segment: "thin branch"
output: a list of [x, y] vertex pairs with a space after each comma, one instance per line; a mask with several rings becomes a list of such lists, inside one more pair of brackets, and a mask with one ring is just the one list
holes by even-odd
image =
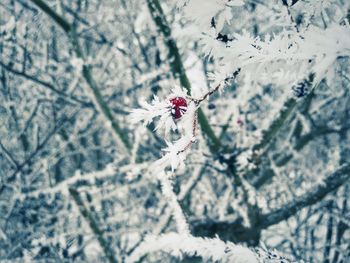
[[72, 95], [64, 93], [63, 91], [56, 89], [53, 85], [48, 82], [39, 79], [24, 72], [15, 69], [5, 64], [1, 61], [0, 62], [0, 66], [1, 66], [6, 70], [16, 75], [21, 76], [33, 82], [45, 87], [54, 93], [58, 95], [64, 99], [68, 98], [73, 101], [77, 103], [81, 104], [85, 106], [91, 106], [91, 103], [89, 102], [84, 101]]
[[[340, 220], [336, 228], [336, 239], [335, 244], [336, 246], [340, 246], [341, 242], [341, 240], [345, 232], [349, 227], [350, 226], [342, 221], [344, 220]], [[348, 207], [347, 202], [348, 201], [345, 195], [348, 193], [349, 189], [348, 185], [347, 184], [344, 188], [344, 193], [342, 205], [341, 214], [345, 219], [345, 215]], [[334, 254], [332, 263], [337, 263], [339, 258], [340, 254], [338, 250], [336, 250]]]
[[[319, 85], [319, 83], [314, 83], [315, 74], [310, 74], [307, 78], [303, 80], [302, 84], [309, 88], [310, 88], [310, 93], [301, 102], [294, 98], [290, 98], [286, 101], [281, 109], [277, 118], [273, 120], [269, 127], [262, 132], [262, 138], [259, 143], [252, 146], [253, 151], [257, 152], [254, 157], [254, 162], [259, 164], [261, 156], [265, 156], [271, 145], [274, 142], [282, 128], [284, 128], [286, 123], [290, 120], [293, 115], [299, 104], [302, 104], [299, 106], [304, 106], [305, 104], [309, 104], [311, 99], [314, 95], [314, 91]], [[253, 184], [257, 189], [267, 182], [271, 177], [271, 173], [264, 172], [263, 177], [257, 178]], [[257, 168], [253, 170], [247, 170], [245, 177], [254, 176], [253, 173], [258, 175], [258, 171], [262, 168], [258, 165]], [[288, 162], [293, 156], [289, 154], [282, 162]]]
[[29, 164], [32, 160], [34, 158], [42, 151], [49, 142], [54, 135], [63, 128], [64, 124], [65, 124], [76, 116], [78, 112], [78, 110], [77, 110], [69, 117], [63, 117], [55, 126], [47, 135], [44, 140], [40, 143], [38, 145], [34, 151], [28, 156], [26, 160], [19, 164], [18, 165], [16, 169], [13, 173], [9, 178], [9, 182], [15, 179], [18, 173], [20, 173], [25, 166]]
[[290, 18], [292, 24], [293, 24], [295, 28], [297, 33], [299, 33], [299, 29], [297, 24], [294, 19], [291, 13], [290, 8], [292, 6], [299, 1], [297, 0], [293, 0], [290, 6], [287, 1], [288, 0], [282, 0], [284, 6], [286, 7], [288, 15]]
[[326, 212], [330, 213], [329, 220], [328, 218], [327, 228], [325, 245], [324, 249], [323, 254], [324, 263], [330, 263], [330, 255], [332, 244], [333, 231], [334, 223], [334, 219], [332, 215], [332, 208], [334, 204], [334, 203], [332, 200], [327, 206], [328, 211]]
[[59, 15], [47, 5], [44, 1], [40, 0], [30, 0], [43, 11], [50, 17], [67, 33], [69, 33], [72, 29], [72, 27], [70, 23], [65, 19]]
[[218, 91], [221, 85], [222, 84], [218, 84], [213, 90], [211, 90], [208, 92], [201, 98], [197, 100], [195, 100], [195, 103], [198, 105], [203, 101], [207, 99], [207, 98], [213, 94]]
[[[324, 136], [335, 133], [335, 134], [339, 134], [342, 132], [349, 130], [350, 127], [343, 127], [338, 130], [333, 128], [325, 127], [317, 127], [308, 133], [298, 138], [295, 143], [292, 147], [294, 151], [301, 151], [305, 147], [311, 142], [315, 141], [318, 137]], [[273, 176], [276, 176], [272, 170], [267, 170], [259, 177], [255, 179], [252, 183], [256, 189], [260, 188], [266, 183], [270, 181]], [[287, 155], [282, 155], [282, 158], [278, 158], [274, 160], [276, 166], [281, 167], [287, 165], [295, 157], [293, 152], [287, 152], [284, 148], [284, 152]]]
[[[181, 84], [188, 92], [190, 96], [191, 93], [191, 85], [186, 73], [184, 66], [182, 62], [180, 54], [175, 41], [171, 35], [171, 30], [161, 6], [159, 0], [147, 0], [148, 7], [150, 11], [152, 18], [155, 23], [157, 27], [159, 32], [163, 35], [165, 43], [168, 49], [168, 58], [174, 79], [179, 78]], [[208, 138], [210, 143], [209, 145], [210, 149], [213, 153], [217, 153], [221, 147], [221, 142], [215, 134], [210, 125], [203, 111], [200, 108], [198, 111], [198, 120], [202, 130]]]
[[102, 230], [100, 228], [98, 223], [92, 215], [91, 213], [85, 205], [81, 197], [80, 196], [78, 191], [72, 188], [69, 188], [69, 192], [70, 194], [73, 198], [76, 204], [77, 204], [81, 214], [86, 219], [90, 226], [93, 232], [96, 236], [102, 249], [103, 249], [104, 253], [107, 257], [109, 262], [113, 263], [117, 263], [118, 261], [115, 257], [113, 251], [110, 246], [108, 241], [104, 238]]
[[195, 235], [204, 236], [212, 236], [215, 234], [219, 235], [222, 240], [229, 240], [237, 242], [247, 241], [248, 242], [253, 240], [258, 237], [259, 237], [261, 230], [268, 228], [268, 227], [279, 223], [289, 218], [294, 215], [303, 208], [313, 205], [319, 202], [328, 194], [345, 184], [350, 178], [350, 163], [347, 163], [330, 175], [325, 177], [322, 183], [314, 187], [314, 189], [309, 191], [303, 195], [295, 198], [290, 202], [271, 212], [264, 214], [257, 215], [257, 221], [255, 222], [249, 227], [244, 226], [242, 220], [239, 218], [235, 217], [231, 219], [229, 218], [225, 220], [215, 220], [207, 218], [203, 219], [197, 219], [191, 220], [191, 225], [192, 231]]
[[8, 149], [2, 144], [1, 139], [0, 142], [0, 147], [3, 151], [8, 157], [15, 166], [17, 170], [19, 166], [19, 165], [15, 158], [12, 155]]
[[263, 149], [269, 145], [271, 141], [275, 138], [281, 129], [284, 125], [288, 118], [294, 110], [297, 104], [297, 100], [293, 98], [289, 98], [284, 104], [282, 109], [281, 109], [279, 117], [274, 120], [266, 131], [264, 131], [262, 139], [258, 144], [254, 145], [253, 150], [258, 150]]
[[299, 197], [295, 198], [290, 202], [275, 210], [267, 214], [261, 215], [260, 219], [260, 223], [259, 227], [263, 229], [287, 219], [292, 216], [303, 208], [310, 206], [318, 202], [324, 198], [328, 194], [340, 187], [350, 179], [350, 163], [347, 163], [339, 168], [339, 169], [330, 175], [324, 178], [322, 183], [314, 187], [303, 195]]
[[[269, 146], [271, 142], [275, 139], [279, 132], [287, 121], [294, 111], [298, 103], [298, 100], [294, 98], [289, 98], [284, 104], [281, 110], [279, 115], [271, 124], [268, 129], [263, 132], [263, 136], [261, 141], [257, 144], [253, 146], [253, 150], [262, 150]], [[310, 74], [307, 80], [306, 78], [303, 83], [308, 87], [311, 87], [313, 83], [314, 78], [314, 74]], [[310, 92], [308, 96], [311, 96], [312, 92]], [[311, 91], [315, 88], [317, 87], [314, 87]]]

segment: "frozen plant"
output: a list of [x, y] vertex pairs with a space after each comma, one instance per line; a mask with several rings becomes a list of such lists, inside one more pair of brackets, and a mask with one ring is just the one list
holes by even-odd
[[310, 1], [306, 0], [144, 0], [78, 0], [2, 0], [0, 7], [0, 262], [11, 262], [199, 262], [349, 262], [349, 223], [350, 131], [349, 1], [339, 0]]

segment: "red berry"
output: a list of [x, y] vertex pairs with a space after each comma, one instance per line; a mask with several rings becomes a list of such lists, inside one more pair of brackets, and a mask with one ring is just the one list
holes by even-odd
[[172, 116], [174, 119], [178, 119], [182, 117], [182, 116], [187, 110], [187, 102], [185, 98], [180, 97], [176, 97], [172, 99], [170, 99], [170, 101], [172, 106], [171, 111]]
[[243, 126], [244, 123], [243, 120], [242, 121], [239, 117], [237, 120], [237, 124], [240, 126]]

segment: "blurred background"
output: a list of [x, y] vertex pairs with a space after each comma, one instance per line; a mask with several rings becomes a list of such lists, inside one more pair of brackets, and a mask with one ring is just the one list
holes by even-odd
[[[137, 248], [147, 234], [159, 234], [174, 230], [174, 222], [157, 180], [146, 172], [147, 168], [162, 156], [166, 141], [178, 138], [177, 132], [165, 139], [162, 131], [154, 131], [154, 125], [131, 124], [129, 114], [142, 100], [151, 101], [153, 94], [164, 100], [175, 85], [183, 85], [182, 75], [175, 71], [171, 59], [177, 51], [194, 95], [209, 91], [211, 81], [207, 74], [221, 68], [220, 61], [203, 54], [194, 23], [183, 15], [182, 5], [173, 1], [160, 1], [177, 50], [169, 48], [159, 23], [151, 15], [150, 6], [159, 0], [73, 0], [47, 0], [46, 7], [34, 0], [1, 0], [0, 5], [0, 262], [121, 262]], [[349, 57], [338, 57], [330, 71], [332, 81], [321, 81], [317, 88], [303, 94], [282, 82], [276, 83], [269, 74], [261, 81], [254, 81], [254, 71], [239, 76], [237, 80], [230, 82], [221, 94], [216, 94], [201, 106], [209, 127], [202, 129], [186, 161], [186, 168], [177, 171], [174, 188], [194, 235], [212, 237], [216, 235], [225, 240], [255, 246], [263, 244], [295, 259], [310, 262], [345, 263], [350, 261], [349, 159], [350, 155], [350, 99], [349, 90], [350, 80]], [[233, 22], [225, 25], [218, 40], [224, 45], [233, 33], [246, 31], [254, 37], [277, 34], [292, 22], [302, 29], [306, 22], [324, 29], [333, 23], [349, 23], [350, 4], [347, 0], [327, 1], [295, 1], [287, 16], [284, 1], [247, 0], [243, 6], [229, 11]], [[142, 262], [182, 262], [164, 253], [152, 253], [142, 258]], [[263, 148], [259, 140], [265, 133], [269, 135]], [[182, 259], [188, 262], [201, 262], [198, 257]]]

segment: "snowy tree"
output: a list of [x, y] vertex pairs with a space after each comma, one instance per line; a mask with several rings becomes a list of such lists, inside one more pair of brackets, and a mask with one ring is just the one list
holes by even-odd
[[350, 261], [350, 214], [349, 210], [350, 146], [350, 64], [350, 2], [342, 0], [309, 1], [305, 0], [189, 0], [175, 1], [75, 0], [2, 0], [0, 7], [0, 262], [245, 262], [311, 262], [344, 263]]

